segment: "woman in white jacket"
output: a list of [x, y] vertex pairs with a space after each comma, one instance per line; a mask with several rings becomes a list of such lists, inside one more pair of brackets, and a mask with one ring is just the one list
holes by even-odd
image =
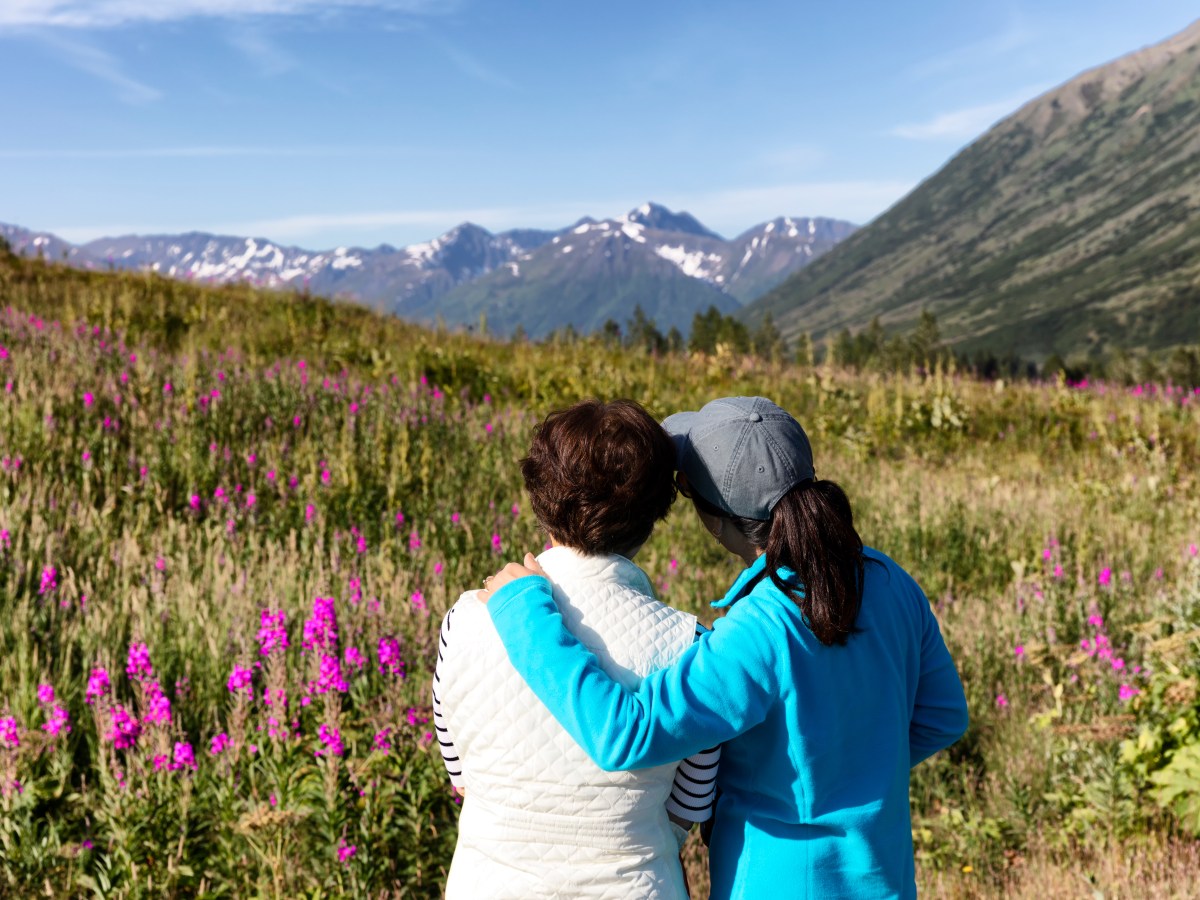
[[[465, 593], [444, 618], [433, 692], [435, 723], [451, 782], [465, 794], [456, 849], [446, 888], [446, 898], [631, 897], [671, 900], [688, 896], [678, 856], [688, 825], [710, 817], [719, 751], [710, 750], [684, 761], [623, 773], [601, 771], [561, 727], [512, 668], [485, 607], [472, 591]], [[538, 559], [553, 584], [553, 597], [566, 627], [597, 656], [609, 677], [633, 689], [645, 676], [674, 662], [702, 630], [693, 615], [669, 608], [655, 598], [648, 578], [631, 560], [673, 503], [675, 446], [659, 424], [634, 401], [586, 402], [551, 414], [536, 430], [529, 453], [520, 465], [533, 510], [554, 546]]]

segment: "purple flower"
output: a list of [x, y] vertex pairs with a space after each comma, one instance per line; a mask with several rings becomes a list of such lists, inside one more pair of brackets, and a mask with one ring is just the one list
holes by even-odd
[[277, 650], [281, 652], [287, 649], [289, 645], [285, 621], [286, 613], [282, 610], [274, 612], [268, 609], [262, 609], [260, 617], [260, 628], [257, 635], [257, 639], [260, 644], [260, 654], [268, 656]]
[[345, 651], [344, 656], [344, 660], [348, 666], [352, 666], [361, 671], [365, 664], [365, 658], [356, 646], [348, 646]]
[[51, 592], [57, 588], [57, 569], [53, 566], [46, 566], [42, 571], [39, 589], [39, 595], [44, 595]]
[[310, 689], [313, 693], [322, 694], [332, 691], [345, 692], [348, 686], [342, 675], [340, 663], [336, 655], [328, 654], [322, 654], [321, 658], [318, 678], [315, 683], [310, 684]]
[[20, 746], [19, 732], [17, 722], [15, 718], [11, 716], [0, 718], [0, 745], [14, 749]]
[[380, 750], [385, 754], [389, 753], [392, 748], [391, 735], [392, 729], [389, 727], [385, 727], [376, 733], [373, 739], [373, 749]]
[[151, 682], [148, 687], [149, 695], [146, 714], [142, 720], [146, 724], [166, 725], [171, 722], [171, 704], [169, 698], [162, 692], [158, 682]]
[[173, 750], [173, 760], [171, 768], [175, 770], [186, 768], [194, 770], [197, 768], [193, 749], [190, 743], [186, 742], [175, 742]]
[[210, 754], [214, 756], [220, 755], [230, 744], [230, 739], [226, 732], [221, 732], [213, 737], [210, 744]]
[[153, 677], [154, 673], [146, 643], [134, 643], [129, 646], [126, 671], [131, 680], [140, 682]]
[[105, 735], [105, 739], [111, 742], [116, 749], [127, 749], [133, 747], [141, 733], [142, 729], [136, 718], [120, 705], [114, 705], [110, 715], [110, 729]]
[[405, 676], [405, 662], [401, 659], [399, 642], [392, 636], [381, 637], [378, 643], [379, 673]]
[[420, 591], [415, 591], [411, 596], [410, 601], [413, 608], [418, 611], [427, 611], [427, 606], [426, 601], [423, 595]]
[[1100, 586], [1108, 586], [1112, 580], [1112, 570], [1109, 568], [1103, 568], [1098, 577], [1098, 582]]
[[51, 710], [49, 718], [47, 722], [41, 728], [52, 737], [56, 737], [63, 731], [68, 733], [72, 730], [69, 721], [69, 714], [63, 707], [56, 704]]
[[[318, 731], [318, 738], [321, 743], [325, 747], [327, 752], [335, 756], [342, 756], [344, 752], [344, 746], [341, 738], [340, 731], [336, 728], [332, 728], [325, 724], [321, 724]], [[318, 750], [315, 755], [322, 755], [324, 751]]]
[[55, 693], [53, 687], [49, 684], [42, 684], [38, 686], [37, 695], [40, 704], [49, 704], [54, 702], [55, 698]]
[[85, 702], [90, 705], [98, 698], [108, 694], [111, 689], [110, 679], [106, 670], [100, 666], [92, 670], [88, 680], [85, 692]]
[[340, 863], [345, 863], [356, 854], [357, 850], [356, 845], [346, 844], [343, 838], [338, 848], [338, 858]]
[[333, 598], [315, 597], [313, 603], [313, 613], [304, 623], [303, 638], [303, 649], [319, 649], [336, 650], [338, 634], [337, 629], [335, 602]]
[[244, 691], [248, 696], [252, 696], [252, 690], [251, 686], [253, 674], [250, 669], [241, 667], [235, 663], [232, 672], [227, 681], [227, 688], [229, 692], [236, 695], [240, 691]]
[[1139, 689], [1127, 684], [1122, 684], [1119, 689], [1119, 699], [1122, 701], [1127, 701], [1141, 693]]

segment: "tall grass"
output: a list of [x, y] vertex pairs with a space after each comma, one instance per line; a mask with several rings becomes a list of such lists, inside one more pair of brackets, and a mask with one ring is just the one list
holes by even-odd
[[[927, 589], [966, 685], [973, 721], [966, 739], [913, 772], [914, 829], [922, 883], [940, 897], [998, 893], [1036, 883], [1113, 885], [1129, 896], [1152, 884], [1188, 886], [1183, 876], [1155, 880], [1154, 865], [1116, 865], [1123, 847], [1145, 847], [1146, 859], [1194, 859], [1195, 847], [1173, 808], [1156, 802], [1151, 772], [1164, 760], [1128, 749], [1140, 728], [1157, 729], [1159, 757], [1169, 758], [1173, 713], [1159, 677], [1186, 678], [1200, 656], [1185, 636], [1200, 599], [1199, 396], [1177, 393], [978, 383], [944, 372], [883, 378], [725, 357], [653, 357], [587, 343], [529, 346], [427, 331], [312, 298], [186, 286], [148, 276], [87, 274], [9, 259], [0, 271], [0, 715], [0, 893], [117, 896], [437, 896], [453, 848], [456, 805], [430, 743], [427, 700], [437, 622], [451, 603], [507, 558], [544, 545], [523, 498], [517, 466], [535, 422], [550, 408], [587, 396], [634, 396], [660, 416], [724, 394], [767, 394], [797, 415], [811, 435], [819, 474], [847, 487], [865, 539], [906, 566]], [[666, 601], [712, 618], [705, 601], [721, 595], [737, 569], [681, 507], [638, 556]], [[703, 850], [692, 847], [693, 885], [702, 882]]]

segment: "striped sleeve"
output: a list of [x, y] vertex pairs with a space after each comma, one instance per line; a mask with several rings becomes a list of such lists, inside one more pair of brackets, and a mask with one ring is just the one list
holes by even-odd
[[451, 628], [451, 621], [454, 611], [453, 606], [447, 613], [442, 622], [439, 637], [438, 659], [435, 668], [432, 687], [432, 705], [434, 722], [442, 758], [452, 785], [461, 791], [464, 787], [462, 775], [462, 764], [443, 710], [439, 694], [444, 651], [448, 645], [448, 638]]
[[[717, 774], [720, 756], [720, 746], [698, 753], [680, 762], [666, 806], [668, 813], [682, 820], [698, 823], [706, 821], [711, 817], [715, 798]], [[709, 629], [697, 622], [695, 636], [696, 640]]]

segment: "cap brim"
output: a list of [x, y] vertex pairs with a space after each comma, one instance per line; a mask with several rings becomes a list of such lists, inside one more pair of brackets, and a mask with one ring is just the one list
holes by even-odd
[[684, 455], [690, 443], [690, 432], [697, 418], [697, 413], [693, 411], [687, 411], [674, 414], [663, 420], [662, 427], [673, 440], [676, 451], [676, 470], [682, 469]]

